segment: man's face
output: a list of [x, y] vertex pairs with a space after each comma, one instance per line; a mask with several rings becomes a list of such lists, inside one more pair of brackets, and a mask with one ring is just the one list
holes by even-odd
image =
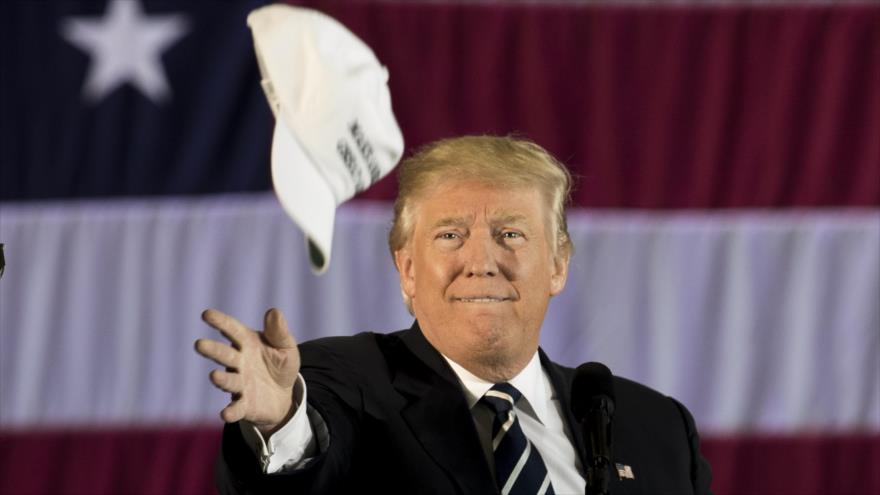
[[411, 299], [414, 312], [426, 337], [439, 351], [479, 376], [494, 381], [509, 379], [522, 369], [537, 349], [540, 329], [550, 297], [559, 293], [565, 285], [568, 260], [556, 258], [550, 239], [554, 237], [549, 207], [536, 187], [502, 188], [473, 181], [454, 181], [441, 184], [414, 202], [414, 223], [412, 235], [407, 245], [395, 254], [402, 288]]

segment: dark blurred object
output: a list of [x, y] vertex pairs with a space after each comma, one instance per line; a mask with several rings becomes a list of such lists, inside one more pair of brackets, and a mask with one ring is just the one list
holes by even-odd
[[0, 243], [0, 277], [1, 279], [5, 269], [5, 259], [3, 250], [4, 246], [4, 244]]
[[608, 367], [599, 362], [589, 362], [578, 367], [572, 384], [572, 398], [571, 407], [576, 420], [582, 425], [585, 444], [590, 446], [589, 464], [586, 470], [587, 477], [585, 491], [586, 495], [608, 495], [609, 473], [612, 458], [612, 421], [614, 410], [614, 396], [613, 377]]

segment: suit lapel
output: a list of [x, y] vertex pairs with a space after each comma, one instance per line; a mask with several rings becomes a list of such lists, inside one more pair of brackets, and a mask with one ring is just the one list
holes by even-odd
[[438, 351], [431, 346], [415, 322], [411, 329], [399, 334], [406, 352], [400, 352], [395, 358], [393, 385], [408, 401], [401, 414], [411, 431], [428, 453], [458, 485], [463, 493], [498, 493], [478, 439], [472, 416], [455, 375]]

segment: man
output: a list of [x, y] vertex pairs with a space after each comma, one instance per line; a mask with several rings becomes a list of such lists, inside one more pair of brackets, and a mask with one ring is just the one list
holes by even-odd
[[[405, 303], [417, 319], [412, 328], [394, 333], [320, 339], [297, 347], [280, 312], [271, 309], [266, 315], [264, 332], [256, 332], [218, 311], [207, 310], [202, 318], [231, 341], [231, 345], [200, 339], [196, 351], [228, 368], [212, 372], [210, 381], [233, 397], [220, 414], [227, 423], [217, 469], [219, 489], [224, 493], [583, 493], [587, 449], [569, 407], [573, 370], [552, 363], [539, 349], [539, 333], [550, 298], [564, 290], [572, 248], [563, 211], [569, 194], [570, 178], [567, 170], [538, 145], [522, 139], [480, 136], [451, 139], [430, 145], [400, 164], [399, 190], [389, 242]], [[709, 493], [709, 466], [699, 453], [698, 437], [690, 413], [678, 402], [628, 380], [615, 377], [614, 462], [619, 464], [610, 484], [611, 493]]]

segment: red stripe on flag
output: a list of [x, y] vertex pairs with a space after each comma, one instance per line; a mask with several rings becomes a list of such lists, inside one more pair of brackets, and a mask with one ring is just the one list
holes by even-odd
[[780, 436], [764, 435], [746, 435], [723, 437], [708, 437], [703, 440], [701, 449], [712, 465], [713, 477], [713, 489], [716, 495], [733, 494], [795, 494], [814, 495], [837, 494], [880, 494], [880, 434], [872, 433], [839, 435], [821, 434]]
[[213, 468], [220, 444], [220, 432], [217, 428], [137, 429], [42, 431], [38, 430], [0, 434], [0, 494], [87, 494], [91, 495], [144, 494], [199, 494], [216, 493], [213, 487]]
[[[344, 2], [317, 0], [300, 2], [331, 14], [364, 39], [389, 69], [392, 101], [410, 150], [430, 141], [459, 134], [520, 132], [548, 148], [583, 179], [573, 195], [575, 206], [653, 209], [880, 206], [880, 42], [880, 6], [873, 4], [818, 5], [616, 5], [429, 2]], [[396, 196], [393, 174], [369, 190], [362, 197], [387, 200]]]
[[[0, 436], [0, 493], [33, 494], [119, 494], [214, 493], [212, 471], [220, 443], [220, 430], [216, 428], [192, 428], [4, 432]], [[880, 434], [874, 433], [855, 434], [786, 436], [752, 435], [703, 438], [702, 451], [711, 463], [713, 472], [713, 490], [716, 495], [751, 494], [880, 494]]]

